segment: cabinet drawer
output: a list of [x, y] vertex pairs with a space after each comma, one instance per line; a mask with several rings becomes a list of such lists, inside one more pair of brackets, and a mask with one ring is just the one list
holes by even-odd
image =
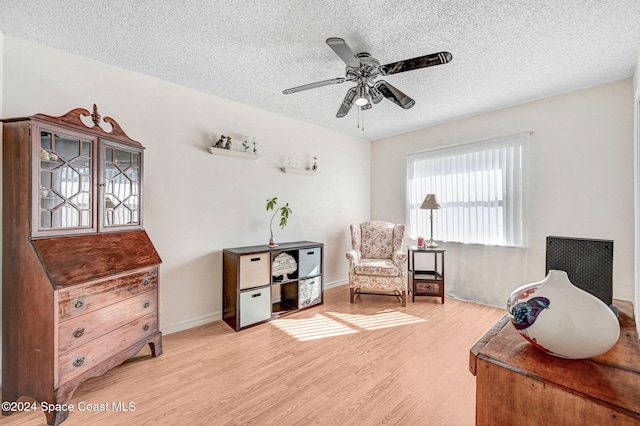
[[304, 249], [299, 250], [299, 277], [306, 277], [315, 275], [319, 275], [321, 272], [321, 247], [314, 247], [316, 248]]
[[125, 300], [68, 320], [60, 323], [58, 336], [59, 340], [59, 352], [63, 353], [110, 332], [127, 324], [138, 318], [157, 311], [157, 290], [154, 289]]
[[113, 331], [76, 348], [72, 349], [65, 353], [59, 356], [58, 367], [59, 384], [62, 384], [78, 376], [88, 370], [98, 365], [102, 362], [110, 358], [115, 354], [132, 346], [141, 340], [150, 336], [158, 331], [158, 314], [154, 312], [131, 322]]
[[144, 292], [157, 288], [158, 282], [158, 268], [154, 267], [147, 270], [91, 284], [75, 286], [59, 290], [59, 321], [63, 321], [121, 301]]
[[304, 279], [299, 281], [298, 292], [299, 301], [298, 305], [299, 309], [305, 308], [311, 306], [318, 304], [322, 302], [322, 286], [321, 277], [315, 277], [310, 279]]
[[240, 256], [240, 270], [239, 274], [240, 278], [240, 289], [251, 288], [270, 284], [270, 252], [262, 253]]
[[440, 295], [440, 284], [435, 282], [415, 282], [415, 288], [416, 294], [431, 294]]
[[240, 327], [244, 327], [258, 322], [270, 319], [271, 315], [271, 287], [265, 287], [259, 289], [243, 292], [240, 295]]

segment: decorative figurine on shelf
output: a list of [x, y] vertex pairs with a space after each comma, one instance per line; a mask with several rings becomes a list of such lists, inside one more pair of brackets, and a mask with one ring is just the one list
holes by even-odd
[[223, 135], [221, 135], [220, 139], [215, 143], [214, 147], [222, 149], [223, 147], [224, 140], [225, 136]]
[[257, 146], [258, 142], [257, 142], [255, 137], [252, 138], [253, 149], [253, 153], [256, 154], [257, 154]]
[[314, 162], [311, 168], [312, 171], [317, 172], [318, 167], [317, 162], [318, 159], [317, 156], [313, 156]]
[[247, 151], [250, 147], [250, 145], [248, 141], [247, 140], [247, 136], [244, 136], [244, 141], [243, 139], [242, 145], [244, 148], [244, 152], [248, 152]]
[[230, 150], [232, 145], [231, 138], [232, 137], [227, 137], [227, 139], [226, 143], [224, 147], [225, 148], [223, 149]]

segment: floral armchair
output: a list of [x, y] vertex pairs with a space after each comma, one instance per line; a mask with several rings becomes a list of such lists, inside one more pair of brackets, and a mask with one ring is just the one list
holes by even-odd
[[[402, 249], [405, 226], [382, 221], [372, 221], [359, 224], [352, 224], [350, 228], [351, 232], [352, 250], [345, 255], [349, 261], [349, 274], [350, 300], [352, 304], [356, 294], [385, 294], [380, 291], [390, 292], [401, 299], [402, 307], [406, 306], [407, 288], [407, 255]], [[379, 291], [374, 293], [365, 293], [361, 289], [369, 289]]]

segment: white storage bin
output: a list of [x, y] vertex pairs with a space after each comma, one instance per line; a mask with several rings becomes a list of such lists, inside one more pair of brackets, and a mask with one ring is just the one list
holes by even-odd
[[303, 249], [299, 250], [299, 277], [302, 278], [321, 274], [321, 247], [314, 247], [316, 248]]
[[263, 288], [242, 292], [240, 295], [240, 327], [244, 327], [252, 324], [270, 319], [271, 315], [271, 291], [270, 287], [263, 287]]

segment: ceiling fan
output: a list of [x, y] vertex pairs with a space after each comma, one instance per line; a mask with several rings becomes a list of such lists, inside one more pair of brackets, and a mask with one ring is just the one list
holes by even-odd
[[339, 118], [346, 116], [354, 103], [363, 110], [370, 109], [373, 103], [377, 104], [385, 97], [403, 109], [408, 109], [415, 105], [415, 100], [405, 94], [401, 91], [384, 80], [375, 80], [380, 76], [385, 76], [426, 67], [445, 64], [452, 60], [452, 55], [448, 52], [440, 52], [382, 65], [366, 51], [355, 55], [344, 39], [333, 37], [325, 40], [329, 46], [346, 64], [345, 77], [330, 79], [291, 88], [284, 90], [282, 94], [291, 94], [306, 90], [349, 81], [357, 84], [349, 89], [336, 115]]

